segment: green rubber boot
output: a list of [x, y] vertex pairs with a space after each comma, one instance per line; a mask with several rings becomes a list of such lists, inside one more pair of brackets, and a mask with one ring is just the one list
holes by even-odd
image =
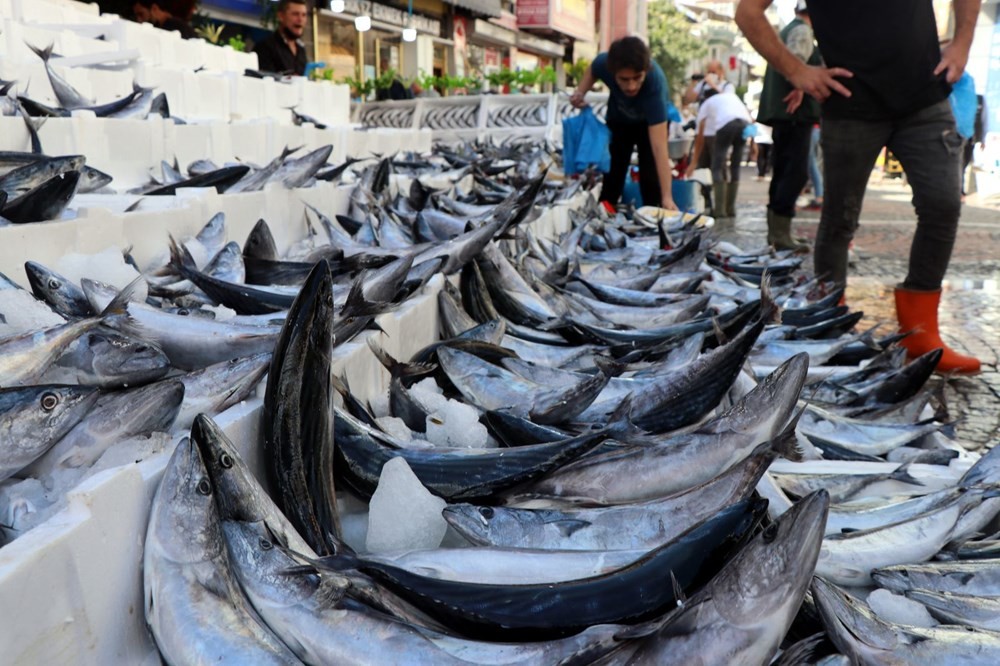
[[797, 253], [806, 253], [810, 251], [810, 245], [798, 242], [791, 236], [791, 230], [792, 218], [775, 214], [771, 209], [767, 209], [767, 221], [768, 229], [767, 242], [777, 250], [791, 250]]

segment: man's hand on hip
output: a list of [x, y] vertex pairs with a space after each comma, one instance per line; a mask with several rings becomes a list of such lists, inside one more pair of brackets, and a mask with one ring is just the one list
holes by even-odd
[[837, 67], [831, 68], [811, 66], [803, 66], [788, 78], [790, 83], [796, 88], [822, 102], [835, 92], [849, 98], [852, 93], [836, 78], [852, 78], [853, 74], [848, 70]]

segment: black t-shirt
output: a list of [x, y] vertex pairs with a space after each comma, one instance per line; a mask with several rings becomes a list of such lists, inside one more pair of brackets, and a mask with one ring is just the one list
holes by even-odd
[[175, 17], [169, 17], [159, 27], [164, 30], [181, 32], [180, 33], [183, 39], [192, 39], [197, 37], [197, 36], [193, 28], [185, 22]]
[[298, 42], [296, 53], [292, 53], [287, 43], [278, 32], [274, 32], [256, 45], [253, 50], [258, 56], [259, 69], [262, 71], [280, 73], [292, 73], [300, 76], [304, 74], [307, 62], [305, 48], [301, 41]]
[[948, 98], [951, 88], [942, 74], [936, 77], [933, 73], [941, 58], [932, 0], [808, 0], [808, 7], [816, 39], [827, 67], [842, 67], [852, 71], [855, 77], [838, 79], [853, 93], [849, 99], [835, 92], [822, 104], [824, 117], [875, 120], [893, 119], [905, 116]]

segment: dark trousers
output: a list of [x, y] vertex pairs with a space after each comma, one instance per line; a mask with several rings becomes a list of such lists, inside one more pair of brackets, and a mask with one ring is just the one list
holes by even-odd
[[766, 176], [771, 167], [772, 151], [772, 144], [768, 143], [764, 144], [757, 144], [757, 158], [756, 162], [757, 166], [757, 175], [762, 178]]
[[773, 172], [769, 190], [769, 201], [768, 208], [775, 214], [786, 217], [795, 217], [795, 201], [801, 193], [808, 179], [808, 165], [812, 124], [787, 121], [777, 121], [772, 125], [773, 153]]
[[875, 161], [883, 146], [887, 146], [900, 162], [912, 190], [917, 223], [909, 255], [909, 269], [902, 287], [921, 290], [939, 290], [948, 266], [955, 240], [961, 207], [960, 188], [963, 141], [957, 130], [949, 104], [946, 100], [897, 120], [875, 121], [824, 119], [821, 141], [824, 157], [825, 200], [815, 245], [815, 272], [841, 284], [846, 283], [848, 246], [858, 226], [863, 197]]
[[974, 140], [970, 138], [965, 140], [961, 172], [961, 194], [966, 195], [966, 185], [968, 168], [972, 161], [974, 156]]
[[609, 172], [604, 175], [600, 200], [615, 204], [619, 202], [634, 148], [638, 149], [639, 175], [639, 186], [644, 205], [660, 206], [662, 202], [658, 173], [649, 138], [649, 129], [647, 124], [615, 124], [609, 123], [611, 164]]
[[[748, 123], [742, 120], [732, 120], [716, 132], [711, 158], [711, 167], [713, 183], [738, 182], [743, 151], [745, 143], [743, 133]], [[729, 168], [727, 173], [726, 164], [727, 157], [729, 160]]]

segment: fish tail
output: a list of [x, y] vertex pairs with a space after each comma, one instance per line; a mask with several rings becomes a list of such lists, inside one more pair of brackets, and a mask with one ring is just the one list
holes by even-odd
[[186, 277], [192, 272], [197, 271], [197, 267], [192, 255], [188, 249], [182, 245], [176, 242], [172, 235], [169, 235], [170, 253], [170, 259], [169, 266], [178, 273]]
[[25, 42], [28, 47], [41, 59], [46, 63], [50, 60], [54, 46], [54, 42], [44, 49], [40, 49], [26, 42]]
[[907, 462], [895, 470], [889, 477], [890, 479], [909, 484], [922, 486], [926, 484], [915, 478], [909, 474], [909, 468], [912, 462]]

